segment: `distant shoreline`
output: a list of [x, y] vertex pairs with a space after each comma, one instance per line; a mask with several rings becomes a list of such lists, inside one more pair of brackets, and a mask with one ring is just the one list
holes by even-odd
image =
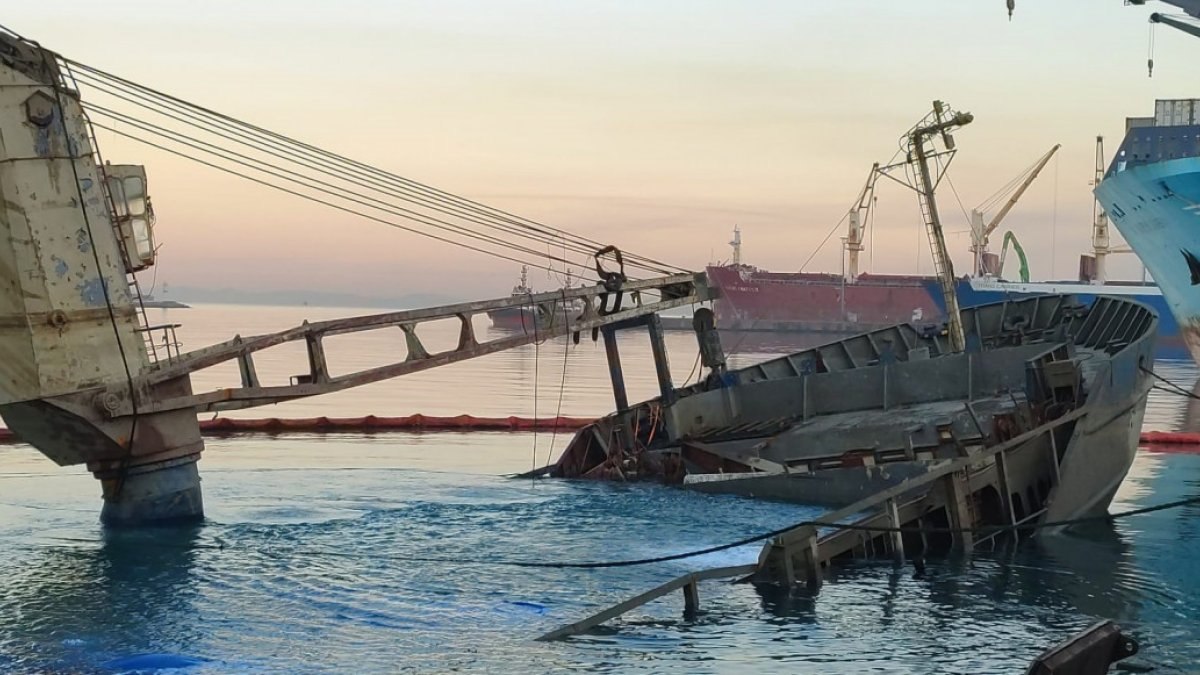
[[146, 308], [181, 309], [190, 309], [192, 306], [173, 300], [150, 300], [146, 301], [143, 301], [142, 305]]

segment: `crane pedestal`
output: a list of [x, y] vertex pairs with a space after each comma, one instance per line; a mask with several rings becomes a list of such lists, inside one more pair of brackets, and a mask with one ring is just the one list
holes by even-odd
[[[9, 428], [56, 463], [62, 466], [84, 464], [100, 482], [104, 501], [101, 518], [107, 526], [133, 526], [197, 521], [203, 519], [203, 506], [197, 462], [204, 447], [194, 410], [187, 409], [112, 416], [102, 411], [105, 403], [119, 405], [119, 394], [110, 391], [103, 393], [87, 392], [0, 405], [0, 414]], [[157, 388], [158, 395], [178, 395], [191, 393], [189, 380], [182, 378]]]
[[119, 469], [94, 472], [101, 482], [104, 501], [100, 517], [103, 524], [110, 526], [166, 525], [201, 521], [203, 517], [203, 501], [196, 455]]

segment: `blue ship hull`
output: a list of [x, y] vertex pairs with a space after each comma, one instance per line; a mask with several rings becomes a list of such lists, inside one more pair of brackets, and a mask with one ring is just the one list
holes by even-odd
[[[956, 286], [960, 306], [964, 308], [1034, 295], [1070, 293], [1089, 306], [1099, 295], [1118, 296], [1135, 300], [1155, 309], [1159, 317], [1159, 330], [1156, 342], [1155, 358], [1167, 360], [1185, 360], [1192, 356], [1162, 290], [1153, 285], [1127, 284], [1094, 285], [1075, 282], [1034, 282], [1028, 283], [1010, 282], [993, 279], [964, 278], [959, 280]], [[937, 281], [929, 281], [926, 288], [944, 314], [945, 301]]]
[[[1188, 157], [1132, 166], [1112, 170], [1095, 190], [1096, 197], [1108, 213], [1110, 220], [1141, 259], [1159, 287], [1173, 318], [1173, 327], [1194, 358], [1200, 363], [1200, 232], [1200, 158]], [[1160, 310], [1160, 322], [1169, 315]]]

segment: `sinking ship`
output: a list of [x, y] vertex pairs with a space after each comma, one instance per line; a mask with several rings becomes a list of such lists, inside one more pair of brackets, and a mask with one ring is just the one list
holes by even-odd
[[606, 340], [617, 411], [580, 430], [547, 474], [567, 478], [664, 481], [696, 490], [848, 508], [895, 492], [892, 521], [943, 514], [942, 523], [957, 528], [1051, 522], [1103, 513], [1132, 465], [1152, 378], [1158, 315], [1151, 307], [1126, 297], [1100, 295], [1087, 304], [1071, 294], [1041, 295], [960, 309], [934, 191], [956, 148], [951, 133], [974, 119], [935, 100], [933, 110], [903, 136], [902, 145], [926, 226], [947, 312], [945, 321], [931, 325], [901, 322], [734, 370], [727, 368], [714, 313], [703, 308], [693, 317], [702, 362], [709, 372], [700, 383], [673, 388], [663, 342], [650, 330], [661, 396], [632, 406], [627, 403], [615, 341]]
[[[1006, 498], [1018, 521], [1033, 518], [1063, 519], [1104, 512], [1133, 461], [1150, 384], [1157, 316], [1150, 308], [1125, 298], [1103, 296], [1088, 306], [1069, 295], [1035, 297], [962, 310], [968, 348], [963, 353], [951, 350], [944, 330], [924, 331], [908, 323], [873, 331], [736, 370], [724, 370], [722, 357], [709, 346], [703, 357], [713, 371], [704, 381], [604, 417], [578, 432], [551, 471], [554, 476], [620, 480], [655, 480], [682, 485], [691, 489], [832, 506], [845, 505], [919, 475], [938, 465], [1020, 438], [1008, 457]], [[996, 471], [994, 459], [988, 455], [973, 472]]]

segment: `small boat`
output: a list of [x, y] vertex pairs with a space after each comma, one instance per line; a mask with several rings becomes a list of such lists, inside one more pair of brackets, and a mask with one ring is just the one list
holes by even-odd
[[[576, 317], [582, 312], [583, 308], [579, 301], [573, 299], [565, 303], [555, 302], [547, 312], [545, 306], [536, 306], [531, 301], [529, 306], [511, 307], [488, 311], [488, 316], [493, 327], [504, 330], [517, 331], [529, 333], [550, 327], [555, 321], [562, 322], [567, 316]], [[530, 297], [535, 294], [528, 282], [528, 266], [522, 266], [519, 283], [513, 287], [510, 297], [515, 298]], [[567, 286], [570, 281], [569, 276]]]

